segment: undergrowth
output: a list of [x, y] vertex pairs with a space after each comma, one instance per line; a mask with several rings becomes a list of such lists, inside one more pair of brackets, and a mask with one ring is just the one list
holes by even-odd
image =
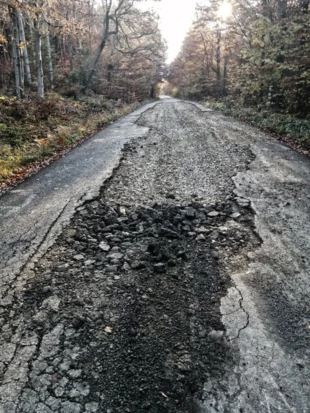
[[43, 100], [31, 95], [26, 99], [19, 101], [15, 97], [0, 96], [0, 184], [21, 171], [28, 165], [51, 156], [57, 152], [75, 145], [79, 141], [106, 125], [131, 112], [140, 105], [139, 103], [125, 104], [121, 102], [107, 100], [101, 96], [89, 97], [85, 96], [78, 101], [67, 99], [55, 93], [51, 93]]
[[283, 137], [288, 137], [298, 145], [307, 150], [310, 150], [310, 119], [302, 119], [286, 114], [277, 113], [267, 109], [257, 108], [246, 108], [225, 103], [226, 102], [220, 102], [208, 100], [205, 104], [208, 107], [213, 109], [222, 111], [225, 115], [234, 117], [267, 131], [274, 133]]

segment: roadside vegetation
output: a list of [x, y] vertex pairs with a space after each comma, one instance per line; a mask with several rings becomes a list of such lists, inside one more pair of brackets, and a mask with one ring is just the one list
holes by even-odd
[[139, 102], [128, 104], [119, 101], [107, 100], [104, 96], [84, 97], [77, 101], [63, 97], [55, 93], [49, 93], [43, 102], [35, 96], [31, 96], [21, 101], [13, 97], [6, 97], [0, 96], [0, 132], [1, 136], [0, 153], [0, 189], [9, 183], [14, 183], [30, 173], [47, 164], [58, 157], [81, 141], [108, 124], [129, 113], [139, 106]]
[[45, 0], [29, 1], [5, 0], [0, 3], [0, 188], [47, 163], [105, 125], [129, 113], [147, 99], [157, 97], [159, 83], [163, 76], [166, 46], [159, 31], [157, 14], [139, 8], [140, 0], [105, 0], [101, 2], [93, 2], [86, 0]]
[[170, 66], [170, 74], [165, 92], [177, 97], [203, 101], [212, 107], [265, 129], [292, 140], [307, 150], [310, 149], [310, 1], [246, 0], [213, 0], [208, 2], [200, 1], [197, 10], [197, 16], [185, 39], [180, 53]]
[[213, 109], [222, 111], [225, 115], [234, 117], [266, 131], [276, 134], [278, 138], [289, 144], [305, 154], [310, 154], [310, 119], [302, 119], [289, 114], [279, 113], [263, 107], [243, 107], [235, 104], [224, 99], [220, 101], [210, 99], [203, 103], [208, 107]]

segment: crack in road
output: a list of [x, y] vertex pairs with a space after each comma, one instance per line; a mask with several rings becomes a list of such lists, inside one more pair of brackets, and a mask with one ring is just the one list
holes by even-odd
[[[99, 413], [111, 410], [115, 413], [133, 412], [168, 413], [196, 412], [267, 413], [268, 409], [281, 408], [281, 412], [304, 411], [309, 400], [303, 391], [307, 378], [307, 363], [296, 357], [288, 358], [276, 341], [268, 337], [254, 303], [258, 295], [251, 278], [257, 264], [257, 258], [268, 242], [259, 224], [256, 201], [252, 199], [257, 179], [252, 179], [252, 171], [259, 160], [249, 148], [249, 140], [260, 142], [267, 140], [262, 133], [213, 112], [207, 112], [193, 103], [172, 101], [153, 104], [148, 110], [130, 117], [135, 119], [134, 139], [124, 149], [105, 177], [100, 190], [86, 189], [71, 208], [74, 197], [67, 197], [60, 211], [47, 228], [41, 241], [22, 266], [20, 286], [15, 290], [16, 279], [5, 286], [14, 292], [1, 308], [0, 321], [2, 332], [0, 343], [4, 351], [0, 363], [1, 394], [0, 413]], [[28, 247], [33, 247], [34, 239], [27, 239], [33, 229], [29, 227], [27, 236], [19, 236], [27, 243], [14, 250], [14, 260]], [[55, 228], [64, 221], [66, 225], [54, 243], [46, 241], [55, 237]], [[254, 251], [256, 256], [249, 262], [245, 256]], [[114, 137], [118, 138], [119, 128], [113, 128]], [[68, 216], [74, 214], [69, 223]]]

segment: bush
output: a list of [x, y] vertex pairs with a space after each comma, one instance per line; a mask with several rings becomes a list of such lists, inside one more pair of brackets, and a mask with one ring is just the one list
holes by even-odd
[[228, 116], [233, 116], [260, 128], [277, 134], [282, 136], [286, 136], [290, 138], [299, 145], [308, 150], [310, 149], [310, 120], [297, 118], [291, 115], [277, 113], [259, 107], [255, 108], [246, 108], [222, 102], [210, 101], [210, 100], [206, 102], [206, 106], [218, 110], [223, 111], [224, 114]]

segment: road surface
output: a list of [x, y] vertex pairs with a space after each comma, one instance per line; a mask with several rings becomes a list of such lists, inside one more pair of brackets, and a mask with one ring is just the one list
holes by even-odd
[[306, 413], [310, 411], [310, 276], [310, 160], [256, 129], [194, 103], [166, 98], [142, 108], [104, 130], [25, 182], [0, 197], [0, 413], [111, 413], [122, 412], [181, 413], [198, 412], [261, 413], [285, 412]]

